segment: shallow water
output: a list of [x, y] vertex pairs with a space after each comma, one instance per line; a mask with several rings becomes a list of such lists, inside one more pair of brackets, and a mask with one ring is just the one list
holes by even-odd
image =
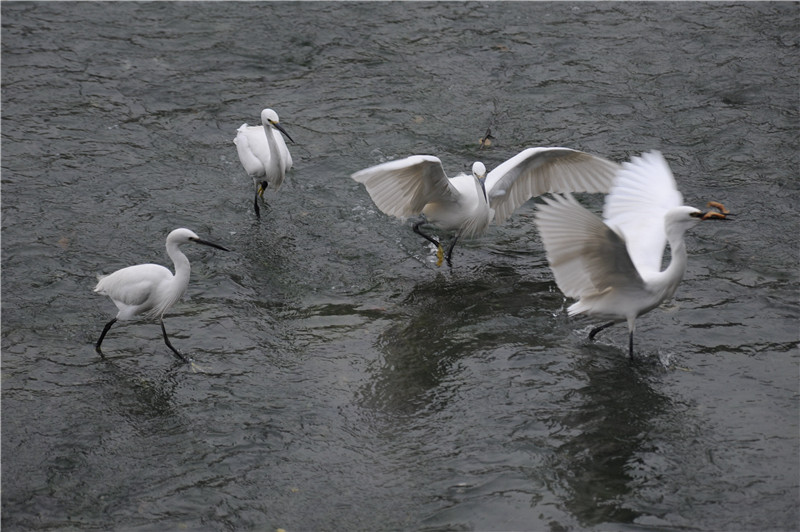
[[[798, 527], [798, 159], [798, 5], [787, 3], [388, 3], [2, 3], [2, 519], [7, 530], [49, 529], [146, 530], [584, 530], [789, 530]], [[377, 212], [363, 188], [347, 176], [365, 166], [415, 153], [437, 154], [453, 175], [480, 157], [490, 169], [528, 146], [566, 145], [621, 161], [650, 148], [664, 151], [688, 204], [720, 200], [737, 213], [735, 222], [699, 225], [688, 238], [689, 267], [675, 298], [637, 321], [637, 362], [627, 361], [625, 327], [608, 330], [593, 344], [585, 340], [591, 320], [567, 318], [532, 221], [532, 201], [506, 223], [456, 247], [453, 268], [436, 268], [431, 249], [405, 225]], [[130, 323], [112, 328], [99, 359], [92, 346], [114, 309], [111, 302], [92, 293], [96, 275], [139, 262], [168, 262], [162, 245], [168, 231], [182, 225], [233, 250], [188, 249], [194, 270], [187, 295], [165, 318], [174, 344], [194, 358], [193, 366], [176, 364], [155, 323]], [[252, 213], [252, 183], [239, 164], [232, 140], [241, 122], [255, 123], [266, 105], [275, 108], [293, 139], [294, 169], [279, 192], [268, 191], [260, 222]], [[490, 123], [496, 140], [490, 149], [477, 152], [478, 141]], [[600, 212], [603, 198], [586, 196], [585, 203]]]

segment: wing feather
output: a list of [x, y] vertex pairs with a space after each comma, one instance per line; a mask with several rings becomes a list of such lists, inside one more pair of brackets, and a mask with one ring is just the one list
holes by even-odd
[[524, 150], [500, 165], [488, 174], [485, 184], [491, 207], [495, 210], [495, 222], [499, 224], [504, 222], [516, 209], [532, 197], [550, 193], [585, 192], [598, 192], [607, 193], [620, 166], [614, 162], [573, 149], [557, 147], [549, 148], [537, 147]]
[[262, 126], [249, 126], [245, 123], [237, 130], [237, 134], [234, 141], [237, 147], [237, 151], [240, 161], [249, 176], [256, 177], [265, 175], [266, 162], [268, 162], [268, 152], [266, 160], [259, 159], [259, 155], [264, 155], [258, 147], [261, 143], [266, 144], [267, 140]]
[[605, 223], [624, 235], [632, 261], [642, 274], [661, 271], [663, 255], [667, 241], [664, 222], [664, 216], [668, 210], [683, 205], [683, 197], [677, 189], [675, 181], [668, 164], [660, 152], [651, 150], [640, 157], [632, 157], [630, 161], [623, 164], [605, 201], [604, 212]]
[[444, 171], [440, 160], [435, 156], [417, 155], [398, 160], [392, 161], [371, 167], [352, 174], [354, 180], [365, 185], [367, 191], [378, 208], [386, 214], [400, 218], [405, 218], [420, 214], [427, 203], [433, 202], [454, 201], [457, 195]]
[[627, 289], [643, 287], [644, 283], [629, 256], [624, 239], [598, 217], [583, 207], [571, 195], [561, 196], [557, 195], [552, 198], [544, 198], [545, 204], [538, 206], [535, 217], [535, 222], [542, 239], [556, 282], [564, 294], [573, 298], [590, 298], [611, 289]]
[[[169, 269], [157, 264], [141, 264], [124, 268], [101, 278], [93, 291], [110, 297], [120, 310], [127, 310], [144, 305], [152, 298], [161, 283], [171, 280], [173, 276]], [[147, 310], [143, 308], [138, 311]]]

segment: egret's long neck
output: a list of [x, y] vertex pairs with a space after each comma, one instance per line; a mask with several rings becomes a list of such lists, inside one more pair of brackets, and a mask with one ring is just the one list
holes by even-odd
[[268, 173], [272, 176], [279, 176], [283, 165], [282, 154], [275, 139], [275, 134], [276, 132], [269, 122], [264, 121], [263, 125], [267, 139], [270, 155]]
[[670, 298], [674, 293], [685, 274], [687, 263], [687, 254], [683, 231], [673, 227], [667, 227], [667, 239], [669, 243], [671, 257], [669, 265], [662, 273], [662, 278], [664, 283], [665, 297]]
[[191, 267], [188, 259], [180, 250], [177, 244], [171, 242], [167, 244], [167, 253], [173, 262], [175, 270], [174, 281], [177, 290], [182, 294], [188, 285]]
[[478, 182], [484, 199], [487, 204], [488, 204], [488, 196], [486, 191], [485, 182], [485, 178], [481, 179], [476, 176], [474, 176], [475, 178]]

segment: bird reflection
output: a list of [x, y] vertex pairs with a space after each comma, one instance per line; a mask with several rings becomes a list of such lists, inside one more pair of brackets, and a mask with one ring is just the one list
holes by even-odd
[[514, 319], [515, 315], [535, 304], [535, 294], [546, 292], [546, 283], [527, 282], [512, 267], [484, 265], [464, 277], [441, 276], [415, 286], [398, 309], [408, 317], [404, 321], [400, 318], [381, 334], [376, 347], [383, 355], [380, 366], [363, 393], [367, 406], [396, 415], [412, 415], [424, 410], [437, 411], [445, 408], [450, 398], [456, 393], [461, 381], [457, 377], [459, 361], [472, 356], [494, 342], [492, 331], [486, 329], [485, 322], [496, 315], [498, 308], [502, 308], [504, 319]]
[[176, 376], [183, 362], [176, 360], [169, 370], [159, 372], [150, 378], [143, 378], [141, 372], [132, 372], [128, 369], [121, 368], [111, 358], [99, 359], [99, 364], [102, 369], [101, 373], [107, 381], [107, 385], [102, 386], [105, 396], [102, 403], [109, 406], [111, 410], [119, 412], [123, 417], [133, 420], [139, 420], [155, 418], [169, 418], [179, 415], [175, 408], [174, 401], [174, 396], [177, 386]]
[[632, 366], [623, 360], [617, 360], [610, 347], [607, 367], [600, 367], [595, 356], [587, 358], [580, 369], [585, 372], [587, 384], [576, 392], [569, 402], [574, 404], [565, 405], [564, 414], [554, 421], [576, 435], [558, 447], [554, 464], [555, 474], [569, 486], [565, 505], [585, 527], [612, 523], [632, 523], [641, 515], [636, 509], [626, 507], [625, 501], [638, 498], [632, 494], [636, 489], [635, 470], [639, 454], [651, 451], [652, 443], [651, 434], [661, 416], [672, 408], [671, 400], [653, 389], [652, 382], [658, 378], [653, 372], [663, 371], [657, 368]]

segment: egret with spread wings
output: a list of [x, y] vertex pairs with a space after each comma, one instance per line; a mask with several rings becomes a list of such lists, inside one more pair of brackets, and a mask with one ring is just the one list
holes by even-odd
[[538, 147], [524, 150], [487, 174], [485, 166], [480, 161], [473, 164], [471, 173], [448, 178], [438, 157], [427, 155], [417, 155], [367, 168], [353, 174], [352, 179], [364, 184], [373, 201], [382, 212], [403, 219], [422, 214], [422, 218], [413, 225], [413, 230], [437, 246], [440, 266], [444, 253], [439, 240], [421, 230], [421, 225], [428, 223], [444, 231], [455, 233], [446, 253], [447, 262], [451, 265], [453, 248], [460, 237], [474, 237], [485, 232], [491, 222], [502, 223], [521, 205], [532, 197], [551, 192], [607, 192], [619, 165], [603, 158], [568, 148], [552, 147]]
[[[726, 219], [730, 214], [721, 203], [709, 202], [717, 210], [704, 213], [693, 207], [683, 205], [683, 199], [668, 165], [660, 152], [652, 151], [625, 163], [615, 179], [614, 184], [605, 201], [603, 220], [583, 207], [570, 195], [545, 198], [546, 203], [538, 207], [535, 219], [557, 284], [565, 295], [579, 300], [568, 308], [569, 315], [585, 314], [611, 321], [592, 329], [590, 339], [602, 330], [617, 323], [627, 322], [629, 333], [629, 356], [633, 359], [633, 339], [635, 319], [673, 296], [686, 270], [687, 256], [684, 234], [686, 230], [702, 220]], [[668, 242], [672, 258], [666, 269], [661, 269], [663, 255]]]

